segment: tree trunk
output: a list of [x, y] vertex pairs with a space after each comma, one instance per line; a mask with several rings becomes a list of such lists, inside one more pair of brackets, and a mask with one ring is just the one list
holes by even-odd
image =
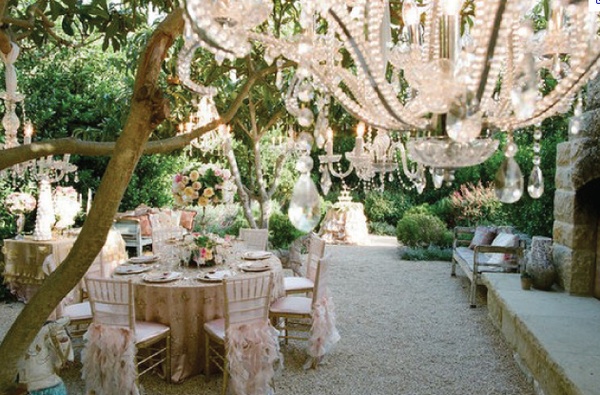
[[160, 25], [149, 40], [146, 50], [139, 62], [130, 112], [122, 134], [116, 142], [114, 153], [107, 167], [97, 192], [95, 201], [84, 224], [80, 234], [68, 256], [45, 281], [17, 318], [0, 345], [0, 353], [2, 360], [0, 367], [0, 393], [7, 393], [14, 385], [17, 363], [26, 350], [49, 315], [66, 294], [80, 281], [103, 246], [121, 200], [151, 132], [161, 122], [165, 119], [168, 103], [162, 96], [158, 83], [162, 62], [175, 38], [182, 33], [184, 23], [181, 10], [177, 10], [167, 17]]

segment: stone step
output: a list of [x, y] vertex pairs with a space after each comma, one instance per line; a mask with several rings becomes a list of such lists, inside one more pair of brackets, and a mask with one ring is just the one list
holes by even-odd
[[526, 291], [520, 288], [520, 274], [492, 273], [486, 273], [483, 278], [488, 290], [487, 304], [490, 317], [523, 362], [545, 395], [600, 395], [600, 301], [594, 298], [573, 296], [565, 292], [532, 290]]

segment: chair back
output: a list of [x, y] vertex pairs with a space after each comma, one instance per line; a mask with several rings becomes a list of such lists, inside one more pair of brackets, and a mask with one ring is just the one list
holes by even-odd
[[85, 280], [94, 323], [104, 325], [123, 327], [135, 330], [134, 292], [132, 280], [125, 281], [112, 279], [93, 277], [86, 277]]
[[227, 329], [231, 325], [247, 324], [257, 322], [266, 322], [268, 318], [271, 292], [273, 279], [273, 275], [270, 273], [239, 277], [225, 278], [223, 282], [225, 295], [225, 328]]
[[323, 298], [329, 297], [329, 277], [328, 273], [329, 271], [330, 257], [326, 256], [319, 259], [316, 271], [315, 284], [313, 294], [312, 303], [313, 305]]
[[259, 250], [263, 251], [267, 249], [268, 237], [268, 229], [257, 229], [241, 228], [239, 234], [241, 241], [242, 239], [247, 248], [255, 250]]
[[319, 260], [323, 258], [325, 250], [326, 242], [321, 238], [315, 234], [311, 234], [309, 242], [307, 261], [306, 270], [306, 277], [314, 282], [316, 277], [317, 269], [319, 264]]

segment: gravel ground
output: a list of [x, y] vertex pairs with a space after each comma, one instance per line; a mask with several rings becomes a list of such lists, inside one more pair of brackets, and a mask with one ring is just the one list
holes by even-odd
[[[285, 369], [276, 379], [276, 393], [280, 395], [351, 395], [355, 394], [392, 395], [431, 395], [502, 394], [529, 395], [535, 392], [516, 365], [510, 349], [488, 319], [485, 306], [470, 310], [467, 300], [467, 279], [463, 277], [451, 278], [449, 262], [412, 262], [400, 260], [394, 239], [375, 238], [372, 247], [327, 246], [333, 262], [330, 270], [332, 291], [337, 310], [338, 328], [342, 338], [318, 370], [304, 371], [302, 367], [305, 360], [305, 343], [292, 341], [282, 348], [285, 360]], [[169, 385], [152, 375], [146, 375], [141, 381], [146, 394], [196, 394], [220, 394], [221, 377], [215, 374], [207, 382], [202, 375], [180, 384]], [[84, 394], [83, 384], [79, 376], [80, 366], [75, 365], [62, 372], [70, 394]], [[22, 307], [19, 303], [0, 305], [0, 338], [4, 334]]]

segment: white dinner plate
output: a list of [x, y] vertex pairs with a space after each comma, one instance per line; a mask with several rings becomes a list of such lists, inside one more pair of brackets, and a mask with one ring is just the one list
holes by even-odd
[[234, 274], [232, 271], [228, 270], [220, 270], [213, 273], [205, 273], [199, 274], [195, 277], [200, 281], [207, 282], [221, 282], [224, 278], [233, 276]]
[[136, 274], [145, 272], [151, 270], [150, 266], [139, 265], [135, 264], [125, 264], [116, 267], [114, 273], [123, 275], [130, 274]]
[[182, 272], [163, 272], [162, 273], [150, 274], [144, 276], [143, 279], [145, 282], [154, 283], [164, 283], [179, 280], [182, 276]]
[[248, 260], [261, 260], [270, 258], [272, 255], [272, 253], [267, 251], [246, 251], [242, 256], [243, 259]]
[[146, 263], [151, 263], [155, 262], [160, 259], [160, 255], [143, 255], [141, 256], [133, 257], [128, 260], [130, 262], [135, 264]]
[[252, 263], [248, 263], [240, 264], [239, 266], [241, 270], [248, 272], [259, 272], [266, 271], [271, 269], [271, 266], [268, 264], [260, 262], [256, 262]]

